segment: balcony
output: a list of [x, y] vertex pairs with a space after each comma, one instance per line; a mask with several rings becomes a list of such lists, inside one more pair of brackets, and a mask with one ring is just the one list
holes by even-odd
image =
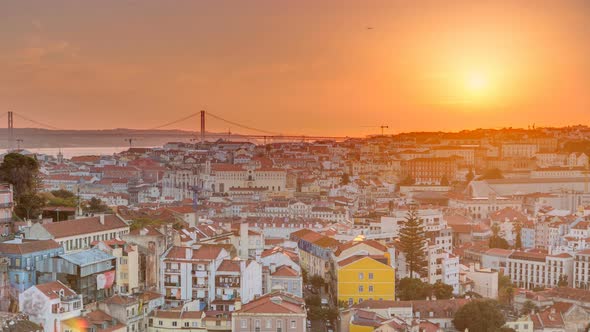
[[7, 203], [0, 203], [0, 208], [11, 208], [13, 205], [13, 203], [11, 202]]
[[165, 271], [165, 273], [178, 274], [180, 274], [180, 269], [171, 269], [167, 268]]
[[229, 283], [220, 282], [216, 282], [215, 286], [217, 287], [226, 288], [238, 288], [240, 287], [240, 283], [239, 282]]
[[180, 287], [180, 282], [165, 282], [164, 285], [166, 287]]

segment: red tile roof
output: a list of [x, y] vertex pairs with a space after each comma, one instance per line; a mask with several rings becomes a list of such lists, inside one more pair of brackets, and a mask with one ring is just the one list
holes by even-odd
[[252, 301], [247, 304], [243, 305], [241, 310], [233, 312], [238, 315], [246, 313], [249, 314], [294, 314], [306, 314], [305, 305], [303, 299], [284, 292], [272, 292]]
[[92, 217], [80, 219], [57, 222], [43, 225], [44, 228], [55, 238], [61, 238], [91, 233], [115, 230], [129, 227], [125, 222], [115, 215], [104, 215], [104, 224], [101, 224], [100, 217]]
[[21, 243], [14, 243], [0, 242], [0, 254], [26, 254], [36, 252], [44, 251], [53, 249], [57, 249], [61, 247], [58, 243], [53, 240], [31, 240], [23, 239]]
[[271, 274], [272, 276], [279, 277], [296, 277], [300, 275], [297, 271], [286, 265], [281, 265], [283, 266], [278, 267], [275, 272]]

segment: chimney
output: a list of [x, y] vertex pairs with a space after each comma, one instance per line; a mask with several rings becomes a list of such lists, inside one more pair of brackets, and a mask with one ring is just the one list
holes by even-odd
[[187, 247], [186, 249], [185, 247], [185, 255], [186, 253], [185, 258], [188, 259], [192, 259], [193, 249], [191, 247]]
[[247, 259], [249, 255], [248, 256], [249, 250], [249, 240], [248, 236], [249, 226], [247, 222], [242, 222], [240, 226], [240, 251], [239, 249], [240, 254], [240, 258], [245, 259]]
[[238, 296], [238, 299], [237, 297], [234, 303], [234, 311], [238, 311], [241, 310], [242, 302], [241, 304], [241, 300]]
[[105, 216], [104, 214], [100, 214], [99, 217], [99, 221], [103, 226], [105, 223]]

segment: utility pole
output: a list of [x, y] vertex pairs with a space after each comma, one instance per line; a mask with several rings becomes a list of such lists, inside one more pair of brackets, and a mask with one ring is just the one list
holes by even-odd
[[381, 136], [384, 136], [384, 129], [388, 129], [389, 127], [386, 125], [382, 125], [380, 126], [381, 130]]

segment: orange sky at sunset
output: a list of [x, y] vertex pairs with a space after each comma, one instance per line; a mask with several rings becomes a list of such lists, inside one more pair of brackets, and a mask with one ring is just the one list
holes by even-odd
[[[108, 128], [149, 128], [204, 109], [231, 120], [267, 130], [291, 134], [360, 135], [379, 133], [379, 129], [366, 126], [389, 125], [389, 133], [419, 130], [437, 131], [509, 126], [589, 124], [590, 113], [590, 1], [525, 0], [521, 1], [354, 1], [350, 0], [312, 1], [199, 1], [13, 1], [0, 4], [0, 101], [3, 111], [14, 111], [61, 128], [81, 129]], [[229, 126], [210, 118], [207, 130], [226, 131]], [[198, 130], [198, 118], [173, 127]]]

